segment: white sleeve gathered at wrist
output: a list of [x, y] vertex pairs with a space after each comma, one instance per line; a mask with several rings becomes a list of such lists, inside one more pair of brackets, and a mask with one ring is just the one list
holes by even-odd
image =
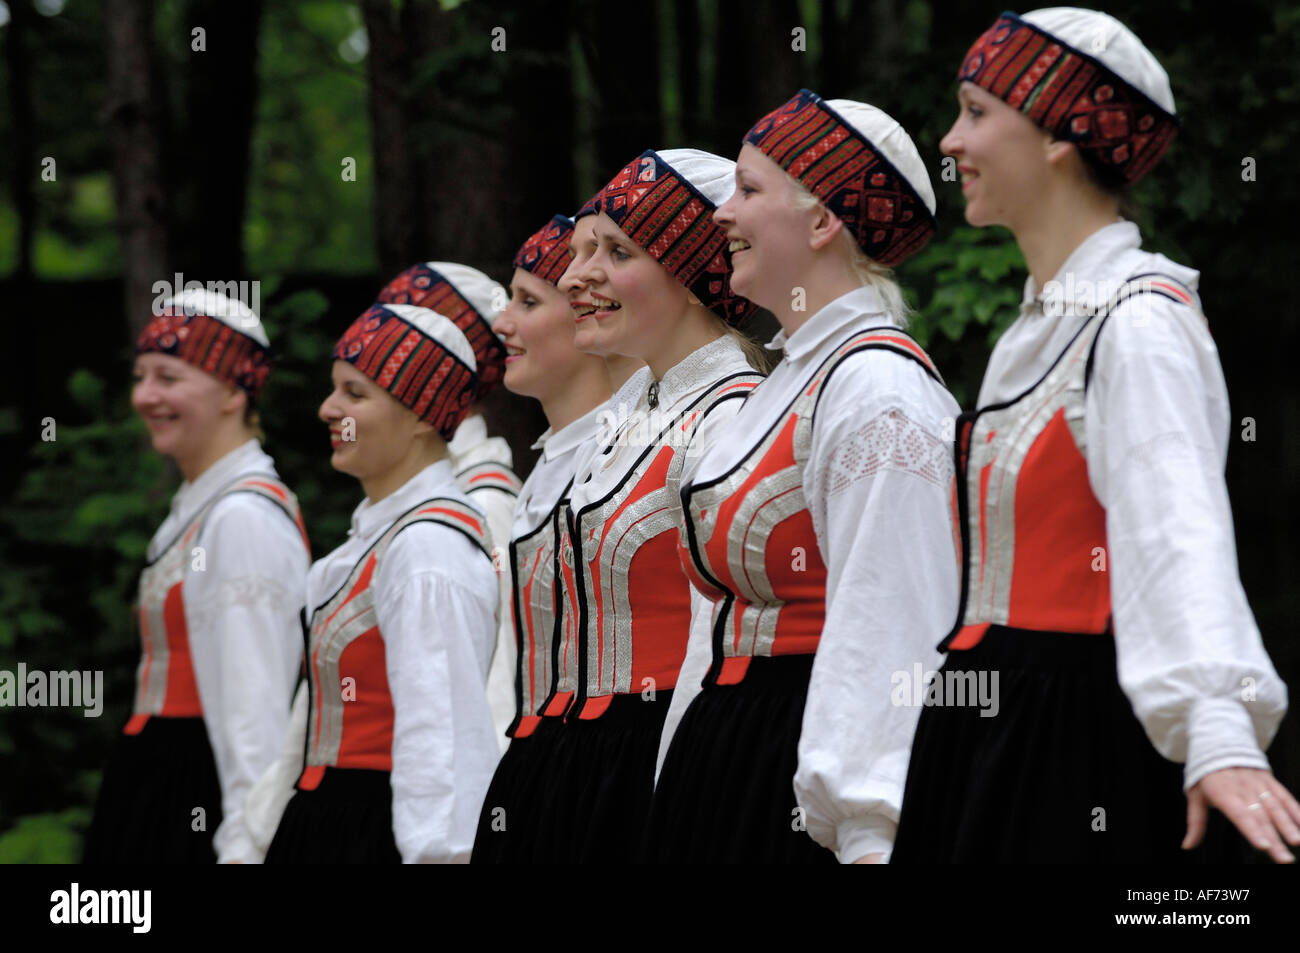
[[841, 863], [850, 864], [870, 854], [877, 853], [882, 854], [881, 863], [887, 862], [891, 853], [897, 830], [897, 817], [892, 818], [885, 814], [876, 813], [847, 819], [840, 824], [836, 832], [836, 852]]
[[222, 820], [212, 839], [220, 862], [255, 859], [256, 849], [241, 817], [249, 791], [280, 754], [288, 722], [291, 697], [302, 653], [302, 639], [298, 613], [304, 599], [308, 558], [296, 526], [270, 502], [250, 494], [238, 494], [221, 501], [208, 518], [201, 537], [202, 561], [189, 563], [184, 590], [192, 663], [222, 792]]
[[[920, 371], [897, 367], [898, 357], [878, 353], [864, 357], [860, 374], [844, 374], [842, 387], [822, 394], [821, 408], [834, 408], [817, 421], [804, 485], [827, 575], [826, 618], [810, 678], [794, 786], [798, 804], [805, 810], [809, 836], [850, 862], [865, 853], [888, 851], [899, 812], [919, 705], [897, 704], [896, 679], [939, 669], [942, 659], [936, 648], [956, 618], [959, 581], [951, 511], [952, 462], [943, 437], [944, 418], [956, 413], [955, 401]], [[898, 391], [878, 386], [864, 394], [867, 367], [899, 375]]]
[[1231, 512], [1224, 475], [1230, 421], [1226, 389], [1214, 346], [1195, 312], [1171, 303], [1141, 322], [1116, 314], [1100, 336], [1085, 415], [1089, 477], [1106, 516], [1112, 610], [1120, 682], [1153, 746], [1167, 759], [1185, 763], [1185, 782], [1189, 787], [1210, 771], [1229, 766], [1267, 767], [1264, 754], [1287, 708], [1287, 691], [1268, 657], [1239, 577]]
[[394, 838], [404, 863], [463, 863], [469, 860], [480, 808], [499, 755], [483, 683], [479, 643], [495, 626], [496, 581], [486, 558], [460, 533], [430, 524], [418, 524], [402, 532], [389, 549], [377, 576], [375, 605], [386, 654], [387, 673], [394, 712], [391, 785]]

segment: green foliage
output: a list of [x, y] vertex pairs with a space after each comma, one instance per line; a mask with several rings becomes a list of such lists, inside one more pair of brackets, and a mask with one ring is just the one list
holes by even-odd
[[[68, 378], [67, 389], [85, 421], [59, 419], [54, 441], [35, 441], [28, 454], [24, 473], [10, 505], [0, 515], [0, 610], [0, 668], [12, 670], [20, 660], [33, 670], [104, 670], [105, 710], [99, 719], [85, 719], [82, 712], [51, 709], [7, 711], [0, 725], [0, 749], [9, 767], [0, 776], [0, 828], [24, 811], [89, 803], [84, 783], [72, 768], [96, 769], [125, 718], [138, 639], [131, 614], [138, 574], [149, 538], [167, 511], [167, 486], [174, 481], [161, 458], [149, 451], [144, 427], [130, 411], [125, 393], [108, 398], [105, 380], [87, 369], [77, 369]], [[13, 849], [75, 815], [66, 812], [32, 819], [8, 846]], [[64, 851], [66, 840], [54, 837], [49, 850]]]
[[11, 829], [0, 835], [0, 864], [72, 864], [80, 861], [82, 833], [90, 822], [90, 810], [83, 807], [76, 807], [57, 812], [31, 815], [20, 818]]
[[907, 275], [917, 275], [917, 283], [930, 286], [934, 291], [919, 309], [921, 320], [912, 325], [917, 338], [928, 345], [931, 329], [937, 328], [951, 341], [961, 341], [972, 322], [987, 329], [989, 346], [1017, 316], [1020, 297], [1016, 278], [1023, 280], [1023, 260], [1015, 243], [1005, 231], [959, 227], [944, 242], [934, 241], [906, 265]]
[[[244, 248], [250, 273], [324, 271], [345, 275], [372, 271], [376, 265], [371, 217], [373, 175], [364, 65], [346, 61], [339, 48], [361, 25], [355, 3], [317, 2], [266, 5], [260, 35], [259, 68], [260, 89], [251, 146], [249, 189]], [[342, 160], [347, 156], [356, 160], [356, 181], [342, 180]]]

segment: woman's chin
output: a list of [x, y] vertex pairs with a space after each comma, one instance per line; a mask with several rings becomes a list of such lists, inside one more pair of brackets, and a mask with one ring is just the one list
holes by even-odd
[[350, 447], [340, 447], [332, 449], [330, 460], [331, 467], [339, 472], [352, 476], [356, 475], [350, 459], [355, 449]]
[[536, 396], [530, 383], [525, 369], [520, 367], [521, 361], [516, 361], [507, 365], [502, 380], [503, 386], [513, 394], [523, 397], [532, 398]]

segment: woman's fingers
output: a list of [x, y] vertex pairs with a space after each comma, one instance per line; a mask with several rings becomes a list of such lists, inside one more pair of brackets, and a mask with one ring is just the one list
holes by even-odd
[[[1266, 770], [1230, 767], [1205, 776], [1188, 794], [1189, 806], [1189, 830], [1183, 846], [1190, 847], [1199, 842], [1204, 829], [1206, 803], [1218, 808], [1257, 849], [1267, 852], [1275, 862], [1290, 863], [1296, 860], [1283, 841], [1300, 844], [1300, 829], [1291, 811], [1300, 808], [1287, 790]], [[1201, 797], [1193, 799], [1199, 790]]]

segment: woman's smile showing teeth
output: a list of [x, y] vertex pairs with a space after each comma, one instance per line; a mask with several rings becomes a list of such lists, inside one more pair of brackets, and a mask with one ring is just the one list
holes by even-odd
[[746, 240], [740, 239], [733, 239], [729, 245], [729, 249], [733, 254], [750, 248], [752, 246]]
[[596, 301], [589, 313], [594, 315], [598, 321], [608, 317], [611, 314], [621, 310], [622, 304], [616, 300], [604, 298], [601, 296], [593, 294], [592, 296]]
[[517, 359], [525, 353], [526, 353], [526, 349], [517, 347], [507, 344], [506, 347], [507, 354], [506, 361], [507, 365]]

